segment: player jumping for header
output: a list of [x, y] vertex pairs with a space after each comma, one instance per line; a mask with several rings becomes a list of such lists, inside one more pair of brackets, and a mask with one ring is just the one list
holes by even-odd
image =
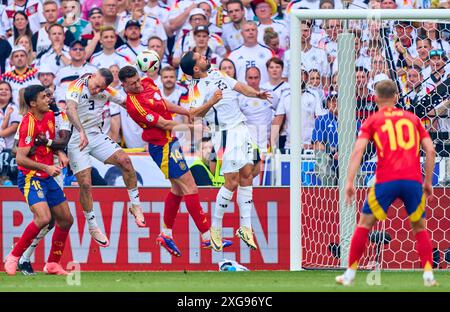
[[125, 107], [125, 98], [117, 91], [109, 87], [113, 80], [113, 75], [108, 69], [102, 68], [92, 75], [85, 75], [69, 84], [66, 96], [67, 115], [74, 127], [68, 146], [68, 154], [71, 168], [77, 179], [80, 189], [80, 202], [84, 211], [92, 238], [102, 247], [109, 247], [109, 240], [98, 227], [93, 208], [91, 172], [91, 155], [103, 163], [118, 166], [122, 171], [131, 203], [130, 211], [135, 218], [136, 224], [140, 227], [145, 227], [145, 222], [140, 203], [136, 174], [129, 157], [120, 147], [120, 146], [101, 131], [103, 106], [109, 100]]
[[[182, 256], [173, 239], [172, 230], [183, 196], [188, 210], [202, 236], [202, 247], [220, 251], [224, 247], [231, 246], [231, 242], [223, 240], [218, 247], [210, 241], [210, 226], [200, 204], [197, 186], [184, 158], [179, 142], [171, 133], [173, 128], [180, 124], [172, 120], [172, 113], [189, 116], [189, 112], [182, 107], [170, 103], [162, 97], [160, 91], [152, 79], [148, 77], [141, 80], [136, 69], [131, 66], [125, 66], [119, 72], [119, 77], [127, 94], [127, 111], [133, 120], [143, 128], [142, 139], [149, 144], [149, 152], [152, 158], [160, 168], [164, 175], [171, 183], [171, 190], [165, 200], [164, 217], [164, 223], [162, 231], [156, 241], [174, 256]], [[211, 102], [216, 102], [221, 98], [217, 95], [211, 98]]]
[[[215, 149], [219, 154], [223, 150], [222, 169], [224, 174], [225, 184], [220, 189], [217, 195], [211, 230], [211, 241], [221, 247], [222, 233], [222, 221], [224, 213], [231, 201], [235, 190], [237, 189], [237, 201], [239, 206], [241, 222], [236, 234], [241, 239], [252, 249], [258, 248], [253, 238], [253, 233], [251, 225], [251, 211], [253, 207], [253, 192], [252, 188], [253, 176], [254, 145], [249, 131], [245, 123], [246, 119], [239, 107], [237, 92], [249, 97], [254, 97], [262, 99], [271, 99], [270, 93], [266, 91], [257, 91], [249, 86], [230, 77], [218, 70], [212, 70], [209, 60], [204, 56], [190, 51], [183, 56], [180, 64], [184, 73], [193, 77], [189, 92], [189, 100], [191, 107], [191, 113], [195, 116], [204, 117], [212, 130], [212, 139]], [[221, 98], [216, 104], [210, 100], [216, 92], [220, 92]]]
[[[419, 118], [411, 113], [394, 107], [399, 99], [396, 84], [390, 80], [382, 80], [375, 85], [376, 101], [379, 111], [367, 119], [361, 127], [358, 138], [351, 156], [345, 190], [346, 203], [349, 204], [353, 201], [356, 191], [353, 183], [364, 152], [370, 140], [375, 142], [378, 158], [376, 172], [376, 183], [370, 190], [362, 209], [360, 219], [351, 241], [349, 257], [349, 266], [344, 274], [336, 277], [336, 282], [343, 285], [351, 285], [354, 280], [359, 260], [365, 251], [369, 233], [377, 220], [385, 220], [389, 206], [398, 198], [402, 200], [410, 219], [413, 232], [417, 241], [416, 248], [424, 270], [423, 277], [425, 286], [436, 286], [437, 282], [434, 278], [432, 268], [433, 261], [432, 254], [432, 244], [426, 229], [425, 214], [426, 198], [432, 194], [432, 174], [435, 162], [435, 152], [432, 140], [422, 124]], [[420, 160], [420, 146], [426, 154], [425, 165], [425, 177], [423, 181]]]

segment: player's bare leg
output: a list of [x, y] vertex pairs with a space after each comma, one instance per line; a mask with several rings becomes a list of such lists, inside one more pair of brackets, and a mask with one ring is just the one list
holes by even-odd
[[352, 237], [350, 246], [349, 261], [349, 266], [343, 275], [337, 276], [336, 281], [337, 283], [345, 286], [349, 286], [353, 284], [355, 277], [359, 259], [361, 258], [365, 250], [368, 239], [368, 235], [373, 226], [377, 220], [375, 216], [370, 214], [361, 213], [359, 223]]
[[109, 241], [105, 234], [100, 230], [98, 226], [93, 208], [92, 187], [91, 172], [91, 168], [87, 168], [75, 174], [78, 183], [80, 188], [80, 202], [84, 211], [85, 217], [88, 223], [89, 232], [92, 237], [101, 247], [105, 247], [109, 246]]
[[144, 216], [142, 211], [137, 184], [137, 178], [136, 173], [129, 157], [123, 150], [118, 150], [110, 157], [105, 161], [105, 164], [111, 164], [117, 166], [121, 169], [123, 176], [124, 182], [128, 190], [131, 206], [129, 209], [130, 213], [134, 216], [136, 224], [140, 227], [145, 227], [146, 225]]
[[237, 229], [236, 234], [241, 240], [245, 242], [247, 246], [253, 250], [257, 250], [257, 247], [253, 237], [253, 232], [251, 224], [251, 211], [254, 205], [253, 200], [253, 187], [252, 189], [253, 179], [254, 165], [248, 164], [239, 170], [239, 184], [237, 192], [237, 201], [240, 211], [240, 227]]
[[39, 202], [30, 207], [30, 208], [33, 213], [33, 219], [24, 231], [20, 239], [16, 244], [10, 254], [6, 257], [4, 266], [5, 270], [8, 275], [15, 275], [16, 273], [18, 261], [21, 256], [30, 245], [35, 237], [37, 236], [41, 229], [49, 223], [51, 219], [51, 215], [50, 210], [46, 202]]
[[52, 238], [52, 244], [49, 256], [47, 262], [44, 267], [44, 272], [48, 274], [63, 275], [69, 275], [62, 267], [60, 263], [60, 260], [64, 251], [66, 241], [71, 227], [73, 223], [73, 218], [70, 211], [67, 201], [64, 202], [51, 208], [51, 211], [56, 223], [54, 232]]
[[426, 227], [426, 223], [424, 218], [420, 218], [418, 222], [411, 222], [412, 230], [414, 235], [416, 239], [416, 249], [419, 255], [424, 271], [423, 275], [424, 285], [427, 287], [431, 287], [438, 286], [438, 284], [434, 277], [432, 264], [433, 264], [432, 248], [432, 244]]

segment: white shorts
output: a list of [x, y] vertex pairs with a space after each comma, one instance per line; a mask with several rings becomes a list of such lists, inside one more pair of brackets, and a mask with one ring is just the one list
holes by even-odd
[[[254, 145], [249, 131], [247, 127], [244, 123], [241, 123], [236, 126], [228, 130], [213, 132], [212, 139], [213, 144], [218, 157], [222, 159], [222, 168], [221, 166], [222, 173], [232, 173], [237, 172], [247, 164], [253, 164], [254, 156]], [[221, 151], [223, 147], [223, 156]], [[221, 143], [225, 141], [225, 145]]]
[[86, 131], [86, 133], [89, 143], [81, 152], [79, 148], [80, 138], [78, 132], [73, 133], [68, 144], [68, 155], [71, 169], [74, 174], [86, 169], [92, 167], [90, 156], [92, 156], [103, 163], [116, 152], [122, 148], [99, 129], [94, 131]]

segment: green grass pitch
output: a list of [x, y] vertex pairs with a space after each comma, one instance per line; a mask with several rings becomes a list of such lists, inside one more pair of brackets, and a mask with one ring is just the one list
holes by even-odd
[[387, 271], [381, 271], [381, 285], [369, 286], [366, 282], [367, 272], [358, 272], [355, 285], [350, 287], [342, 287], [334, 283], [334, 277], [343, 271], [306, 271], [297, 272], [279, 271], [227, 272], [93, 272], [81, 272], [81, 286], [69, 286], [66, 282], [66, 277], [60, 276], [49, 276], [39, 272], [36, 276], [24, 276], [19, 272], [14, 276], [8, 276], [4, 273], [0, 273], [0, 292], [25, 291], [60, 291], [64, 292], [85, 291], [93, 292], [98, 291], [112, 292], [117, 291], [181, 292], [233, 292], [296, 292], [311, 291], [315, 292], [364, 291], [391, 291], [410, 292], [437, 291], [450, 292], [450, 271], [435, 272], [435, 277], [440, 282], [440, 287], [428, 288], [423, 286], [421, 271], [412, 272], [408, 271], [399, 272]]

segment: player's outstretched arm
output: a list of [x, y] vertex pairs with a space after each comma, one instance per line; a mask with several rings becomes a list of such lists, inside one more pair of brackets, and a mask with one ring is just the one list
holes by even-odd
[[348, 206], [351, 204], [354, 198], [356, 191], [354, 184], [354, 181], [362, 159], [364, 153], [369, 140], [364, 138], [358, 138], [356, 142], [350, 158], [346, 184], [345, 187], [345, 200]]
[[272, 99], [272, 95], [267, 91], [258, 91], [244, 83], [240, 82], [237, 82], [234, 88], [234, 90], [248, 97], [253, 97], [268, 100], [270, 101]]
[[70, 121], [75, 128], [79, 131], [80, 135], [80, 151], [84, 149], [88, 144], [89, 143], [83, 127], [79, 118], [77, 111], [77, 106], [78, 106], [77, 102], [71, 100], [67, 100], [67, 108], [66, 113]]
[[31, 147], [29, 146], [27, 147], [18, 147], [17, 150], [16, 159], [17, 165], [28, 169], [33, 170], [43, 171], [50, 175], [54, 177], [60, 174], [61, 172], [60, 168], [59, 168], [55, 166], [50, 166], [36, 162], [26, 156], [29, 154]]
[[197, 117], [201, 117], [205, 116], [209, 109], [217, 103], [223, 98], [222, 91], [220, 90], [216, 90], [213, 96], [204, 104], [198, 107], [192, 108], [189, 111], [192, 116]]
[[425, 156], [425, 175], [423, 187], [424, 188], [424, 192], [427, 197], [432, 195], [432, 177], [435, 164], [435, 151], [434, 146], [432, 141], [430, 137], [426, 137], [421, 140], [422, 149], [423, 149], [426, 155]]
[[167, 108], [168, 111], [179, 115], [189, 116], [190, 115], [189, 111], [182, 107], [181, 106], [172, 104], [172, 103], [165, 99], [163, 99]]

